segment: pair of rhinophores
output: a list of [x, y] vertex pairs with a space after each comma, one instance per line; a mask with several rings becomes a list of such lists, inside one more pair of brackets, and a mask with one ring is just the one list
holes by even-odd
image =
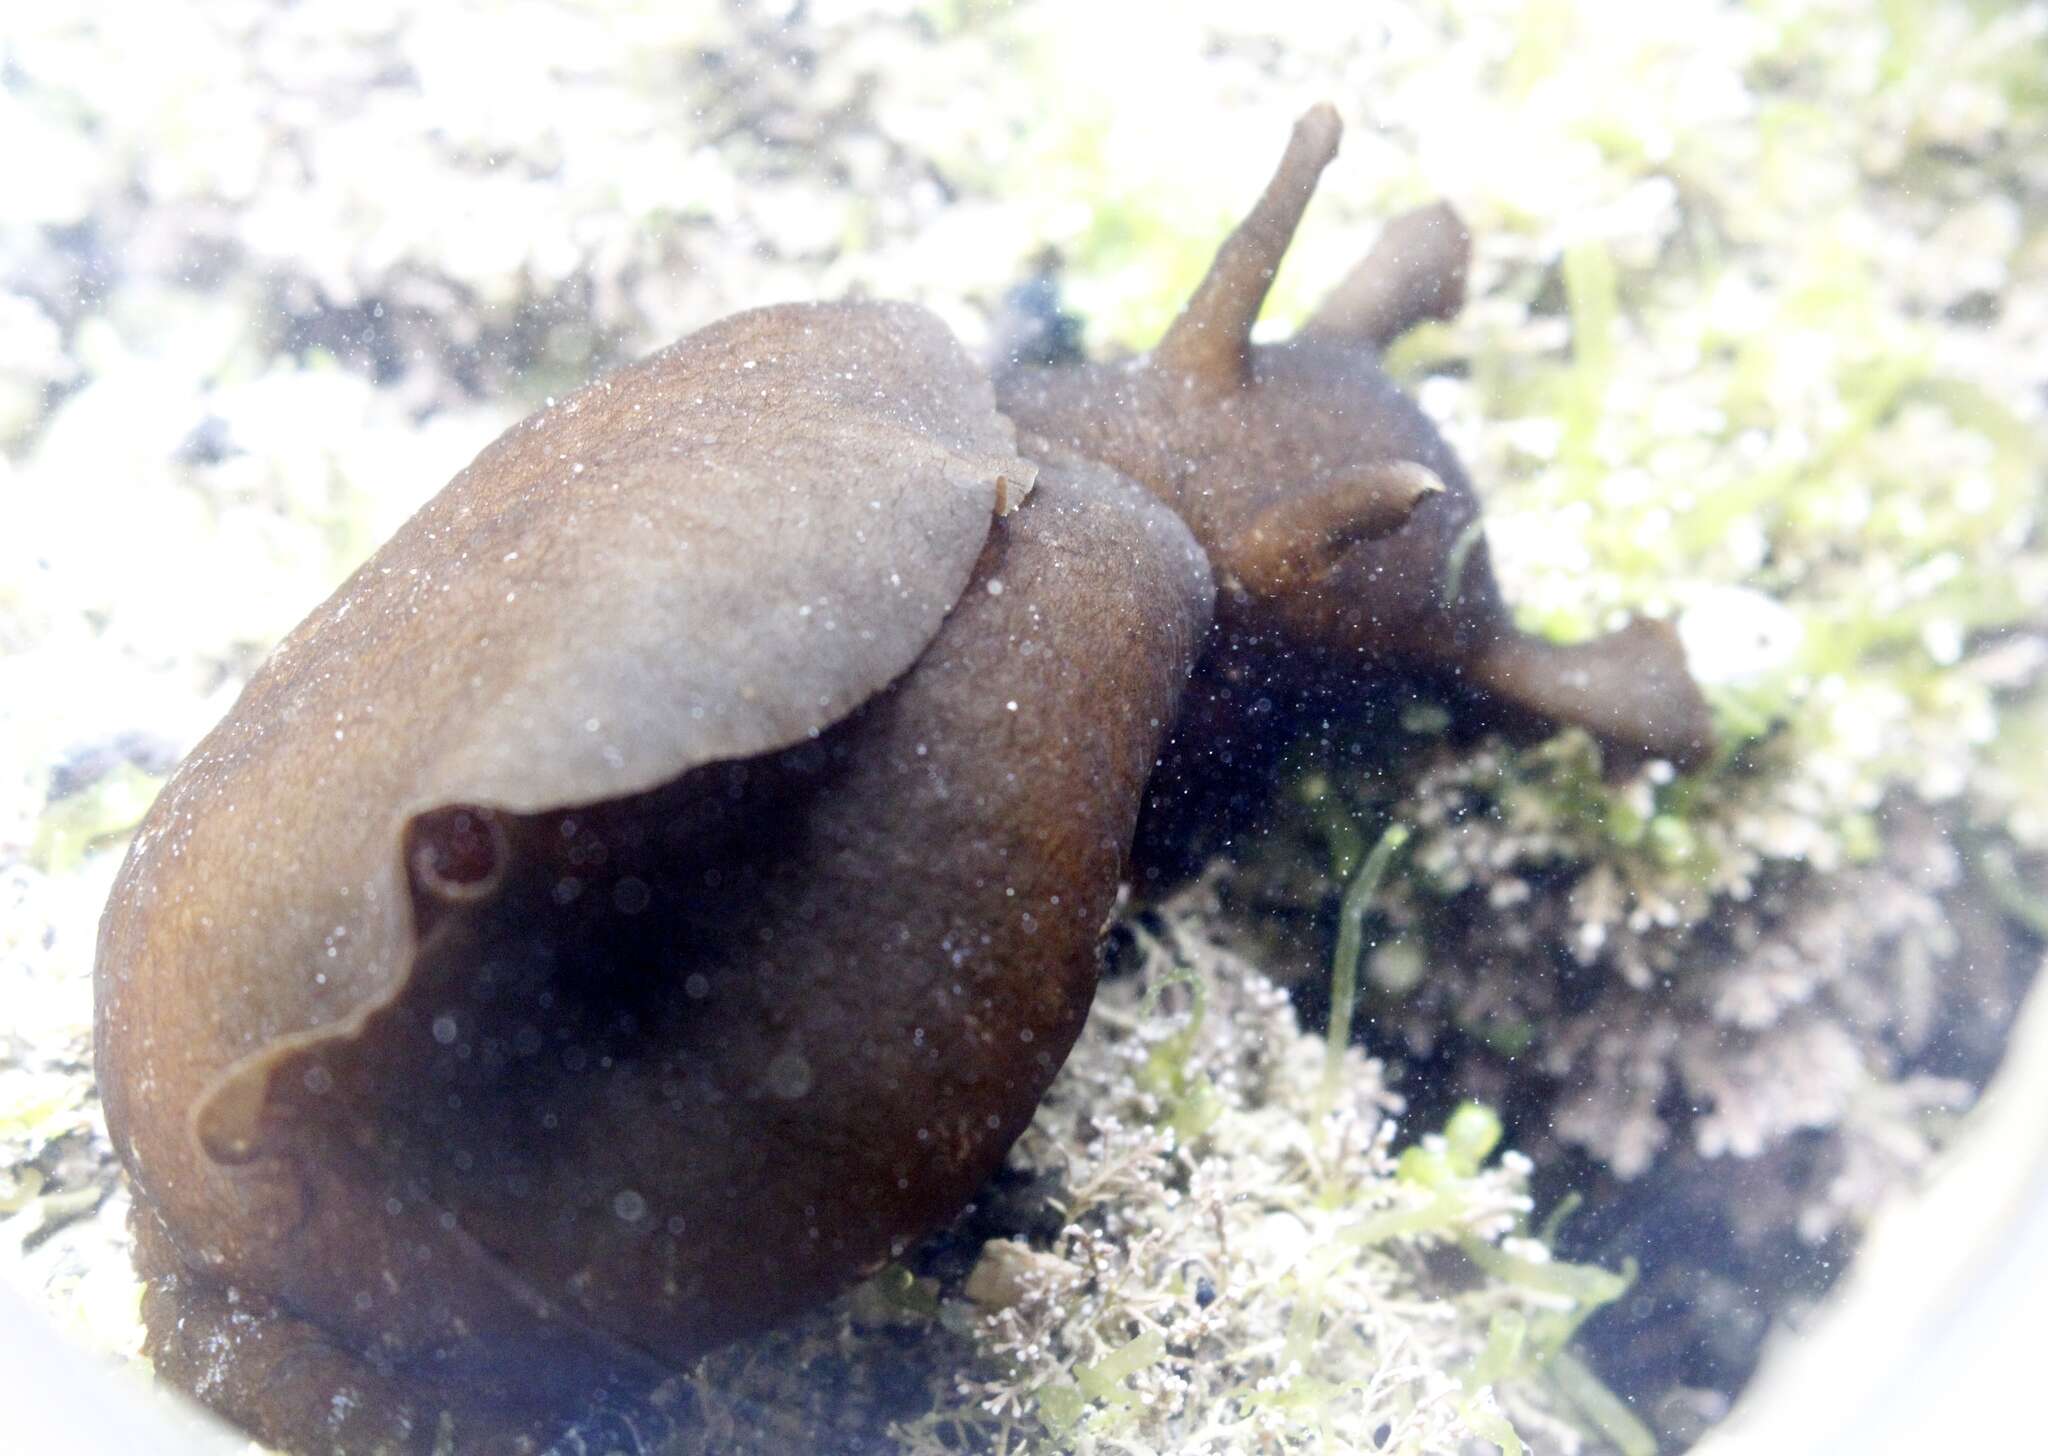
[[1472, 488], [1436, 430], [1377, 366], [1390, 339], [1461, 304], [1468, 239], [1446, 207], [1404, 216], [1294, 339], [1254, 347], [1250, 328], [1341, 128], [1326, 106], [1302, 117], [1275, 177], [1154, 352], [1133, 362], [1014, 367], [991, 380], [924, 309], [890, 302], [775, 306], [729, 317], [511, 427], [289, 636], [166, 788], [137, 835], [106, 912], [99, 944], [97, 1050], [109, 1129], [133, 1180], [149, 1352], [163, 1375], [270, 1443], [297, 1452], [538, 1451], [597, 1392], [651, 1385], [706, 1351], [814, 1305], [955, 1214], [999, 1165], [1080, 1031], [1141, 802], [1191, 679], [1216, 702], [1244, 664], [1341, 673], [1431, 669], [1627, 752], [1693, 762], [1707, 750], [1707, 714], [1669, 628], [1646, 621], [1569, 649], [1517, 634], [1492, 579]]

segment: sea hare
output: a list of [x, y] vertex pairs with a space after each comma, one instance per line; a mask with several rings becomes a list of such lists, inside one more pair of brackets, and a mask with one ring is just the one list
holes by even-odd
[[1142, 364], [1010, 372], [997, 390], [929, 313], [901, 304], [786, 305], [733, 316], [540, 412], [502, 435], [288, 637], [168, 785], [137, 835], [104, 916], [97, 969], [98, 1066], [111, 1136], [133, 1179], [150, 1352], [161, 1372], [269, 1442], [296, 1451], [536, 1451], [580, 1408], [816, 1303], [956, 1213], [1001, 1161], [1079, 1032], [1142, 798], [1215, 615], [1237, 661], [1320, 653], [1354, 671], [1407, 660], [1465, 670], [1495, 693], [1623, 744], [1688, 760], [1705, 746], [1704, 714], [1666, 630], [1641, 626], [1589, 648], [1553, 649], [1512, 632], [1488, 568], [1472, 491], [1436, 432], [1375, 366], [1378, 345], [1458, 298], [1463, 236], [1443, 211], [1404, 220], [1299, 338], [1253, 349], [1249, 325], [1337, 133], [1326, 107], [1303, 118], [1278, 176], [1159, 349]]

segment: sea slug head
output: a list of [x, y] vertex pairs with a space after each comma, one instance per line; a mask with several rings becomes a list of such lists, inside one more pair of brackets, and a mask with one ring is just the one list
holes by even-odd
[[1278, 170], [1151, 353], [1122, 365], [1015, 365], [997, 380], [1003, 407], [1023, 425], [1068, 442], [1140, 480], [1186, 519], [1215, 567], [1223, 644], [1236, 665], [1254, 674], [1423, 668], [1473, 684], [1496, 703], [1549, 723], [1578, 723], [1623, 753], [1700, 763], [1712, 746], [1709, 716], [1672, 630], [1661, 622], [1637, 622], [1593, 643], [1560, 648], [1517, 632], [1490, 565], [1477, 492], [1426, 412], [1381, 369], [1386, 345], [1422, 322], [1452, 318], [1464, 300], [1471, 238], [1455, 212], [1440, 202], [1393, 219], [1367, 255], [1291, 337], [1255, 344], [1252, 333], [1276, 273], [1341, 135], [1336, 111], [1321, 104], [1299, 118]]

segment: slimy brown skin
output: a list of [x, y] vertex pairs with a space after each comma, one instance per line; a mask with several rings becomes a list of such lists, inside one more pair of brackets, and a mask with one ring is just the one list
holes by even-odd
[[1447, 212], [1404, 220], [1296, 340], [1254, 350], [1248, 329], [1337, 134], [1326, 107], [1304, 117], [1280, 172], [1161, 346], [1141, 364], [1011, 372], [997, 391], [932, 315], [904, 304], [791, 305], [734, 315], [507, 430], [287, 638], [167, 786], [136, 835], [103, 918], [95, 980], [97, 1064], [110, 1133], [132, 1181], [149, 1350], [161, 1374], [271, 1444], [296, 1453], [535, 1453], [589, 1402], [654, 1383], [708, 1350], [820, 1302], [958, 1212], [1020, 1134], [1082, 1025], [1140, 806], [1194, 663], [1417, 662], [1467, 673], [1507, 700], [1683, 762], [1705, 750], [1705, 714], [1667, 631], [1643, 626], [1582, 649], [1553, 649], [1512, 632], [1476, 530], [1477, 499], [1439, 435], [1377, 368], [1378, 347], [1420, 318], [1456, 306], [1464, 257]]
[[295, 632], [168, 786], [131, 849], [102, 924], [97, 1046], [110, 1130], [134, 1181], [151, 1353], [163, 1374], [268, 1442], [296, 1452], [536, 1450], [563, 1417], [609, 1387], [647, 1386], [707, 1350], [822, 1300], [956, 1212], [1001, 1162], [1081, 1028], [1142, 788], [1210, 617], [1210, 573], [1186, 527], [1134, 484], [1048, 446], [1027, 458], [958, 346], [920, 309], [856, 304], [769, 310], [727, 321], [509, 431]]
[[[1305, 114], [1264, 197], [1223, 246], [1202, 285], [1153, 353], [1131, 363], [1015, 367], [997, 377], [999, 404], [1017, 422], [1140, 481], [1188, 522], [1217, 570], [1219, 636], [1198, 694], [1229, 694], [1228, 674], [1297, 675], [1424, 669], [1455, 677], [1547, 723], [1581, 725], [1623, 756], [1665, 758], [1684, 768], [1704, 761], [1713, 744], [1710, 717], [1670, 626], [1643, 619], [1592, 643], [1560, 647], [1516, 631], [1492, 573], [1473, 486], [1430, 420], [1378, 367], [1384, 346], [1425, 319], [1450, 317], [1462, 303], [1470, 242], [1457, 216], [1441, 203], [1394, 220], [1373, 250], [1292, 340], [1255, 347], [1249, 333], [1322, 170], [1335, 155], [1340, 123], [1326, 105]], [[1203, 714], [1192, 732], [1214, 732], [1214, 715]], [[1437, 488], [1417, 497], [1418, 478]]]

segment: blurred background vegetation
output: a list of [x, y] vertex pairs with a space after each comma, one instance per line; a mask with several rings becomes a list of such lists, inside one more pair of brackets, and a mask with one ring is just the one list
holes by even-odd
[[[1592, 1363], [1669, 1443], [1690, 1440], [1747, 1376], [1765, 1329], [1827, 1286], [1875, 1204], [1919, 1173], [1991, 1068], [2048, 926], [2048, 541], [2048, 6], [1968, 0], [1600, 0], [1078, 4], [1078, 0], [669, 4], [165, 3], [50, 6], [0, 24], [0, 1001], [0, 1209], [7, 1262], [66, 1321], [109, 1350], [135, 1342], [118, 1189], [91, 1092], [89, 979], [94, 922], [129, 826], [272, 643], [490, 436], [553, 393], [742, 306], [847, 293], [920, 300], [985, 351], [1016, 329], [1017, 285], [1047, 275], [1093, 351], [1143, 349], [1172, 314], [1311, 100], [1335, 100], [1349, 131], [1277, 288], [1269, 326], [1284, 330], [1405, 206], [1448, 197], [1477, 239], [1469, 308], [1404, 340], [1389, 363], [1451, 438], [1486, 497], [1491, 547], [1522, 624], [1568, 639], [1640, 610], [1675, 617], [1714, 700], [1725, 753], [1699, 775], [1605, 774], [1585, 741], [1468, 742], [1438, 705], [1403, 692], [1349, 705], [1304, 742], [1199, 902], [1151, 929], [1151, 975], [1248, 961], [1290, 990], [1315, 1035], [1345, 887], [1386, 825], [1411, 832], [1363, 920], [1361, 1037], [1410, 1133], [1446, 1125], [1466, 1098], [1499, 1110], [1540, 1213], [1584, 1194], [1554, 1240], [1569, 1256], [1643, 1276], [1582, 1332]], [[1006, 1407], [1004, 1442], [1187, 1442], [1116, 1394], [1146, 1363], [1075, 1384], [1100, 1359], [1052, 1341], [1038, 1370], [993, 1333], [940, 1253], [925, 1274], [965, 1377], [933, 1376], [939, 1398], [983, 1410], [996, 1387], [1077, 1392]], [[1432, 1357], [1468, 1379], [1504, 1335], [1487, 1307], [1461, 1313]], [[1414, 1441], [1497, 1440], [1494, 1411], [1462, 1396]], [[1099, 1087], [1129, 1030], [1106, 1022], [1083, 1048], [1073, 1085]], [[1250, 1132], [1187, 1153], [1239, 1172], [1274, 1149]], [[1582, 1429], [1532, 1394], [1537, 1447], [1565, 1450]], [[1390, 1356], [1367, 1340], [1325, 1382], [1368, 1381]], [[1019, 1178], [1043, 1199], [1052, 1154], [1025, 1148]], [[1119, 1234], [1126, 1253], [1157, 1209], [1135, 1193]], [[1233, 1338], [1298, 1307], [1279, 1285]], [[1366, 1440], [1304, 1417], [1283, 1438]], [[1383, 1275], [1437, 1293], [1413, 1260]], [[972, 1426], [918, 1428], [944, 1450]]]

